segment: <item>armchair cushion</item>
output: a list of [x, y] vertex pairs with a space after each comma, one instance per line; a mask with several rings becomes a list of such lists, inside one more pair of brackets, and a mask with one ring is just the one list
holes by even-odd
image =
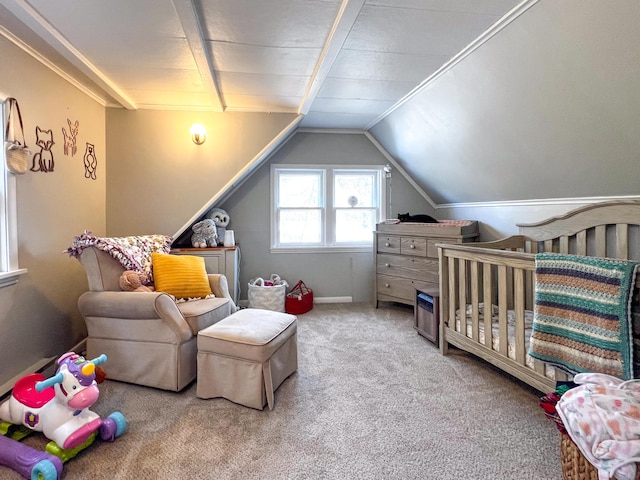
[[204, 261], [204, 258], [195, 256], [182, 256], [158, 253], [154, 252], [152, 255], [152, 262], [154, 274], [154, 282], [156, 291], [168, 293], [178, 298], [203, 298], [213, 294], [208, 279]]

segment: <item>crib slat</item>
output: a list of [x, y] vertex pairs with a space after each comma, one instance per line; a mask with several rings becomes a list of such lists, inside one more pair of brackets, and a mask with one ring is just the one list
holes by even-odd
[[616, 230], [615, 228], [616, 236], [616, 258], [621, 259], [628, 259], [628, 224], [616, 224]]
[[483, 263], [483, 301], [485, 305], [484, 326], [484, 345], [491, 349], [493, 340], [491, 307], [493, 302], [493, 282], [492, 267], [490, 263]]
[[576, 255], [580, 255], [585, 256], [587, 255], [587, 234], [586, 230], [582, 230], [576, 234]]
[[448, 298], [449, 302], [448, 313], [449, 313], [448, 320], [449, 329], [456, 330], [456, 320], [455, 316], [457, 296], [456, 295], [456, 273], [455, 264], [456, 262], [454, 258], [449, 258], [448, 265], [448, 274], [449, 278], [448, 291]]
[[595, 256], [600, 257], [606, 257], [606, 225], [600, 225], [595, 227], [595, 239], [594, 237], [595, 245]]
[[506, 357], [508, 354], [508, 335], [507, 312], [508, 289], [507, 280], [507, 266], [498, 266], [498, 301], [499, 339], [499, 352]]
[[478, 287], [479, 283], [478, 270], [478, 262], [474, 261], [470, 261], [470, 286], [472, 317], [471, 316], [472, 324], [472, 337], [477, 343], [479, 340], [479, 296]]
[[460, 330], [465, 336], [467, 335], [466, 322], [466, 308], [467, 300], [466, 302], [467, 284], [466, 265], [466, 261], [459, 259], [458, 262], [458, 272], [457, 276], [458, 282], [458, 307], [460, 310]]
[[569, 237], [565, 235], [566, 236], [561, 236], [558, 238], [559, 246], [559, 253], [565, 253], [563, 254], [569, 253]]
[[533, 364], [533, 370], [541, 375], [544, 375], [545, 373], [546, 368], [546, 364], [538, 359], [534, 359]]
[[439, 334], [439, 341], [440, 351], [442, 355], [448, 355], [448, 343], [446, 340], [445, 330], [449, 324], [448, 322], [449, 314], [449, 294], [450, 282], [448, 266], [449, 260], [443, 253], [443, 249], [439, 248], [438, 250], [439, 264], [439, 280], [440, 302]]
[[524, 271], [521, 269], [514, 269], [513, 275], [514, 277], [514, 289], [515, 331], [515, 358], [518, 363], [525, 366], [526, 345], [525, 347], [525, 301], [524, 297], [525, 293], [524, 282]]

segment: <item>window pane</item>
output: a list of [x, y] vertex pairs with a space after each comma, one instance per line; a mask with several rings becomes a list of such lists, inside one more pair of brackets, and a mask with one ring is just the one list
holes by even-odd
[[279, 207], [318, 207], [322, 205], [322, 189], [322, 175], [316, 172], [311, 173], [280, 173], [278, 177], [279, 181]]
[[[369, 173], [350, 173], [348, 174], [336, 174], [334, 177], [334, 206], [339, 207], [349, 207], [353, 206], [362, 207], [376, 207], [375, 190], [375, 174]], [[354, 199], [352, 204], [350, 200], [354, 198], [357, 199], [357, 204]]]
[[322, 244], [321, 210], [317, 209], [306, 209], [304, 210], [281, 210], [279, 220], [279, 241], [280, 245], [291, 244]]
[[336, 243], [371, 243], [373, 236], [373, 231], [375, 228], [375, 209], [338, 209], [336, 212]]

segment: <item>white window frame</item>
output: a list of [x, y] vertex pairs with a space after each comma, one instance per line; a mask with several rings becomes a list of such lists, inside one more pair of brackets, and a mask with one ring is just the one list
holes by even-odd
[[[335, 212], [336, 208], [333, 203], [334, 172], [375, 172], [377, 177], [378, 202], [376, 223], [381, 222], [386, 216], [386, 189], [384, 184], [385, 178], [382, 165], [304, 165], [272, 164], [271, 169], [270, 182], [271, 200], [270, 204], [271, 226], [271, 253], [278, 253], [294, 252], [299, 253], [314, 253], [363, 252], [371, 252], [373, 245], [373, 230], [371, 234], [371, 242], [355, 244], [350, 243], [346, 244], [335, 243]], [[312, 172], [317, 171], [323, 173], [323, 201], [321, 218], [322, 224], [322, 242], [318, 245], [308, 245], [307, 244], [280, 246], [278, 242], [279, 234], [277, 198], [278, 198], [278, 171], [285, 171], [290, 172], [295, 170]]]
[[26, 269], [19, 268], [18, 259], [17, 210], [16, 193], [16, 175], [7, 170], [4, 144], [5, 140], [6, 114], [7, 116], [5, 101], [7, 96], [0, 92], [0, 100], [1, 104], [0, 113], [2, 124], [0, 130], [0, 138], [2, 147], [0, 153], [0, 272], [0, 288], [17, 283], [20, 275], [27, 273]]

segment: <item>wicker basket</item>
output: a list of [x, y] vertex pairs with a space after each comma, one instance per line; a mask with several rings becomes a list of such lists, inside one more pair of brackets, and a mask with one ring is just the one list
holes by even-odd
[[[568, 434], [562, 432], [560, 449], [561, 451], [561, 462], [563, 477], [564, 480], [598, 480], [598, 473], [596, 468], [587, 460]], [[640, 480], [640, 464], [636, 476], [636, 480]]]

